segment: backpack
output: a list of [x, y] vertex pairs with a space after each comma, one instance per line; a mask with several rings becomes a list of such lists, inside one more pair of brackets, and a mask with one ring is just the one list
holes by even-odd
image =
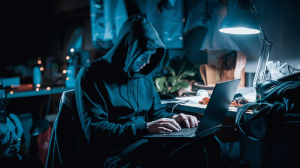
[[[300, 96], [300, 73], [292, 74], [293, 77], [289, 76], [282, 78], [278, 79], [277, 81], [269, 80], [264, 81], [257, 85], [256, 90], [260, 98], [253, 103], [249, 103], [245, 105], [238, 107], [237, 112], [236, 118], [235, 122], [243, 134], [255, 141], [261, 141], [273, 138], [278, 138], [294, 130], [297, 131], [296, 128], [299, 128], [300, 122], [300, 102], [299, 104]], [[259, 135], [255, 134], [252, 129], [249, 123], [253, 121], [258, 119], [259, 117], [262, 125], [261, 134]], [[250, 109], [255, 115], [249, 119], [248, 119], [244, 112]]]

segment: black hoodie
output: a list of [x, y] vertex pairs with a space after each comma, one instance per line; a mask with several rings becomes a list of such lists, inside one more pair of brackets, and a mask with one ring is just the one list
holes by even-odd
[[[84, 136], [80, 138], [83, 145], [80, 144], [80, 150], [81, 159], [85, 159], [85, 162], [94, 165], [100, 157], [104, 158], [109, 156], [109, 153], [129, 145], [141, 139], [144, 135], [148, 134], [147, 122], [163, 118], [168, 118], [171, 114], [166, 112], [154, 87], [153, 80], [150, 73], [156, 68], [163, 58], [166, 50], [157, 33], [150, 23], [145, 20], [145, 18], [139, 15], [134, 15], [124, 22], [114, 46], [105, 56], [94, 61], [82, 67], [78, 74], [76, 79], [75, 94], [79, 120], [81, 125]], [[156, 53], [151, 56], [150, 63], [137, 73], [131, 71], [130, 67], [137, 57], [146, 51], [153, 49], [156, 48]]]

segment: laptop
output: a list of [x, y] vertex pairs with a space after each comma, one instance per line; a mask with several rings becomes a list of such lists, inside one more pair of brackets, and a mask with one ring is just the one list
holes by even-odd
[[204, 137], [213, 133], [219, 130], [222, 125], [223, 120], [225, 119], [226, 115], [234, 96], [240, 82], [240, 79], [233, 80], [222, 82], [217, 83], [214, 89], [209, 102], [202, 117], [200, 123], [199, 121], [198, 127], [190, 128], [183, 128], [178, 132], [174, 132], [163, 134], [149, 134], [142, 137], [147, 139], [158, 138], [164, 138], [171, 139], [176, 138], [194, 139], [194, 138], [198, 139]]

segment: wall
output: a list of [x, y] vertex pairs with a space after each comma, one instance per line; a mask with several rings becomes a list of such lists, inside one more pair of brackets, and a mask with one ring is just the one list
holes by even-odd
[[[300, 16], [300, 10], [297, 9], [296, 0], [255, 0], [258, 13], [261, 15], [262, 23], [266, 37], [274, 44], [270, 56], [270, 60], [286, 62], [292, 66], [296, 67], [300, 62], [300, 57], [298, 53], [298, 44], [297, 42], [300, 37], [300, 23], [295, 21], [297, 20], [296, 16]], [[190, 60], [197, 63], [205, 63], [214, 64], [216, 57], [220, 55], [220, 53], [216, 54], [207, 53], [203, 51], [199, 51], [198, 48], [201, 44], [206, 32], [206, 29], [195, 29], [184, 36], [184, 41], [185, 49], [177, 49], [169, 50], [170, 58], [177, 56], [183, 57], [185, 55], [189, 55]], [[251, 72], [255, 71], [261, 50], [261, 44], [258, 35], [246, 35], [242, 36], [236, 35], [232, 35], [234, 40], [239, 46], [247, 57], [246, 72]], [[66, 11], [71, 11], [83, 7], [88, 11], [89, 0], [62, 0], [64, 1], [55, 0], [52, 6], [53, 6], [52, 13], [57, 13], [61, 10]], [[84, 50], [94, 50], [90, 38], [91, 38], [90, 31], [90, 21], [88, 13], [84, 11]], [[133, 0], [137, 5], [139, 7], [142, 14], [146, 14], [146, 0]], [[232, 10], [233, 6], [233, 0], [228, 0], [228, 11]], [[65, 37], [65, 44], [71, 34], [72, 30], [67, 30]], [[63, 56], [67, 51], [63, 51], [58, 54]]]

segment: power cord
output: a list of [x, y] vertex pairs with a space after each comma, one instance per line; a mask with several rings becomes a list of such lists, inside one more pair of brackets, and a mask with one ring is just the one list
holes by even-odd
[[169, 117], [170, 118], [173, 112], [174, 109], [176, 109], [174, 108], [180, 104], [184, 104], [188, 102], [189, 100], [185, 101], [183, 101], [175, 104], [173, 108], [172, 109], [171, 113]]

